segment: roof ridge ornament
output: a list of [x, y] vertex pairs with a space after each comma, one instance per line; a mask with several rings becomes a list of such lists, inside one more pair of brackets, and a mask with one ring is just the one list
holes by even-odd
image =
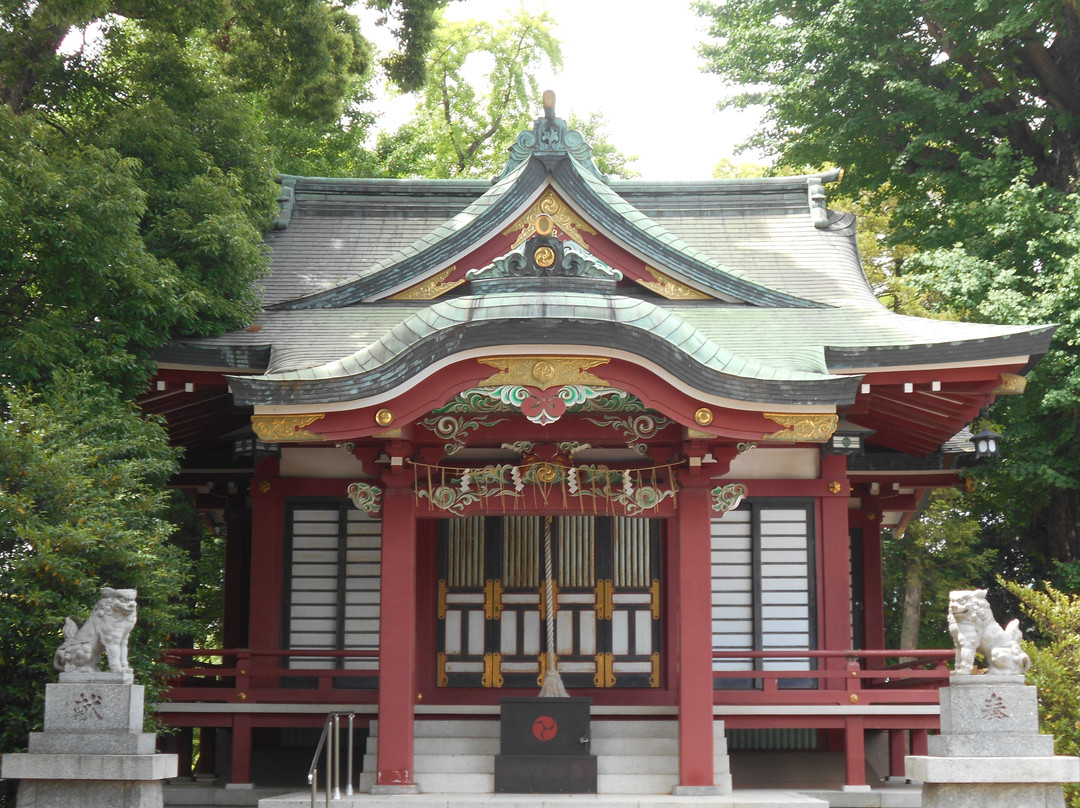
[[606, 179], [596, 166], [591, 156], [592, 150], [581, 133], [569, 129], [565, 121], [555, 116], [555, 92], [546, 89], [543, 94], [544, 116], [536, 119], [532, 131], [524, 131], [519, 134], [510, 149], [510, 155], [506, 168], [498, 179], [505, 177], [522, 164], [534, 156], [550, 171], [558, 162], [568, 156], [573, 158], [599, 178]]
[[549, 278], [576, 279], [594, 284], [601, 281], [605, 286], [614, 284], [623, 279], [623, 272], [609, 266], [572, 241], [562, 241], [554, 235], [551, 217], [542, 213], [536, 220], [536, 234], [521, 245], [495, 260], [485, 267], [471, 270], [466, 273], [467, 281], [483, 283], [509, 279], [531, 280], [536, 281]]

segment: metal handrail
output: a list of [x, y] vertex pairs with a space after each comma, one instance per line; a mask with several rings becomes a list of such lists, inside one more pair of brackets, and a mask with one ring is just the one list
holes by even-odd
[[308, 774], [308, 781], [311, 791], [311, 808], [315, 808], [320, 754], [326, 747], [326, 806], [330, 805], [331, 799], [340, 800], [342, 796], [340, 785], [341, 768], [340, 763], [340, 719], [344, 716], [348, 718], [348, 743], [346, 789], [346, 796], [353, 796], [353, 746], [355, 713], [328, 713], [327, 718], [315, 750]]

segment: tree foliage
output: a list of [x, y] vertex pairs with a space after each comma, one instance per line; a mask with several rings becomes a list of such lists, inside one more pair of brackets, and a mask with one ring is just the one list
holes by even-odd
[[1051, 576], [1055, 562], [1080, 558], [1080, 458], [1075, 451], [1080, 420], [1076, 303], [1080, 218], [1076, 186], [1080, 171], [1080, 13], [1075, 4], [1049, 0], [1020, 4], [939, 0], [880, 3], [828, 0], [797, 4], [767, 0], [729, 0], [723, 4], [699, 3], [700, 12], [710, 18], [712, 40], [702, 48], [712, 70], [750, 89], [732, 94], [726, 104], [762, 104], [766, 123], [752, 144], [780, 155], [784, 163], [845, 165], [845, 191], [888, 213], [888, 243], [900, 259], [889, 271], [929, 314], [989, 322], [1060, 323], [1051, 351], [1029, 376], [1028, 393], [995, 406], [994, 417], [1004, 429], [1006, 462], [981, 473], [989, 492], [983, 537], [995, 547], [1019, 546], [1028, 550], [1022, 579]]
[[[1024, 614], [1033, 621], [1037, 635], [1035, 642], [1024, 642], [1024, 648], [1031, 658], [1032, 666], [1027, 675], [1028, 683], [1038, 687], [1039, 699], [1040, 728], [1046, 734], [1054, 734], [1056, 755], [1080, 756], [1080, 595], [1071, 595], [1046, 584], [1044, 592], [1009, 581], [1001, 581], [1007, 590], [1021, 601]], [[1068, 805], [1072, 808], [1080, 807], [1080, 784], [1070, 784], [1065, 787]]]
[[7, 415], [0, 424], [0, 622], [5, 628], [0, 634], [0, 749], [9, 750], [25, 746], [28, 732], [39, 726], [43, 715], [44, 684], [52, 678], [51, 659], [62, 639], [60, 630], [65, 618], [72, 615], [81, 626], [98, 597], [100, 585], [139, 589], [139, 619], [131, 641], [131, 663], [153, 695], [160, 692], [160, 650], [168, 644], [169, 635], [183, 628], [181, 604], [175, 595], [187, 581], [187, 564], [181, 552], [167, 541], [174, 527], [166, 520], [171, 495], [163, 485], [177, 467], [177, 453], [168, 447], [158, 423], [144, 419], [134, 405], [124, 402], [115, 390], [83, 373], [57, 372], [47, 393], [35, 396], [8, 392], [4, 397]]
[[[209, 334], [244, 325], [258, 308], [258, 281], [268, 265], [261, 237], [275, 211], [274, 173], [279, 155], [301, 153], [310, 144], [356, 136], [337, 124], [347, 114], [359, 128], [367, 122], [360, 110], [375, 59], [346, 3], [335, 0], [163, 2], [139, 0], [0, 0], [0, 622], [0, 749], [17, 748], [40, 717], [43, 688], [65, 616], [84, 620], [102, 584], [139, 589], [140, 619], [133, 645], [136, 667], [144, 684], [168, 638], [193, 631], [183, 618], [192, 596], [200, 603], [216, 595], [212, 587], [186, 587], [188, 565], [221, 549], [193, 528], [184, 535], [190, 552], [168, 541], [182, 510], [165, 488], [177, 459], [159, 422], [141, 419], [131, 400], [146, 387], [154, 349], [175, 334]], [[444, 0], [379, 0], [387, 15], [403, 22], [399, 32], [414, 66], [432, 15]]]
[[887, 647], [916, 648], [948, 647], [950, 639], [944, 629], [950, 590], [966, 589], [989, 576], [996, 558], [996, 550], [981, 545], [979, 522], [961, 492], [951, 489], [934, 492], [920, 515], [899, 536], [887, 536], [883, 543], [884, 580], [887, 620]]
[[[542, 92], [536, 75], [545, 67], [561, 68], [561, 46], [551, 30], [553, 21], [546, 12], [536, 13], [521, 9], [496, 24], [481, 20], [445, 21], [436, 30], [426, 69], [426, 82], [419, 92], [414, 116], [396, 131], [380, 133], [376, 149], [377, 172], [383, 176], [441, 178], [498, 176], [505, 167], [510, 146], [521, 131], [531, 128]], [[586, 117], [568, 116], [568, 126], [581, 132], [592, 147], [594, 159], [602, 172], [621, 177], [633, 176], [630, 158], [611, 144], [602, 115], [595, 112]]]

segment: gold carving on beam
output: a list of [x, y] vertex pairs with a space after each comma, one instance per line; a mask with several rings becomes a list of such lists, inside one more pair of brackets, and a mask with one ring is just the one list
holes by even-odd
[[434, 299], [464, 283], [464, 278], [449, 283], [446, 279], [457, 269], [455, 264], [422, 282], [389, 297], [390, 300], [429, 300]]
[[1003, 395], [1017, 395], [1021, 394], [1025, 391], [1027, 382], [1026, 377], [1010, 373], [1000, 373], [1001, 383], [991, 391], [992, 394]]
[[324, 436], [304, 429], [309, 425], [318, 420], [325, 418], [325, 413], [310, 413], [294, 415], [253, 415], [251, 419], [253, 430], [261, 441], [269, 443], [308, 441], [322, 440]]
[[518, 356], [481, 358], [476, 361], [497, 368], [499, 372], [480, 382], [479, 387], [496, 387], [504, 385], [532, 386], [546, 391], [549, 387], [573, 384], [580, 385], [609, 386], [608, 382], [588, 372], [589, 369], [610, 362], [608, 358], [572, 357], [560, 357], [556, 356], [542, 357]]
[[701, 292], [677, 281], [671, 277], [653, 268], [646, 265], [645, 272], [652, 276], [654, 280], [650, 281], [642, 279], [636, 279], [637, 283], [670, 300], [701, 300], [714, 299], [709, 295]]
[[769, 440], [799, 442], [822, 442], [827, 441], [835, 431], [838, 425], [839, 416], [834, 414], [799, 414], [777, 413], [762, 413], [763, 416], [776, 422], [785, 428], [773, 433], [764, 435], [763, 440]]
[[548, 228], [548, 221], [542, 218], [545, 214], [552, 223], [585, 249], [590, 248], [582, 235], [581, 231], [594, 235], [598, 232], [584, 221], [549, 188], [541, 196], [529, 209], [504, 231], [502, 235], [509, 235], [519, 231], [511, 250], [518, 247], [541, 228]]

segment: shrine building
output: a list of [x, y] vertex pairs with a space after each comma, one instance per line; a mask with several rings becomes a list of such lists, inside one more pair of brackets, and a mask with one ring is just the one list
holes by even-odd
[[925, 753], [926, 733], [938, 727], [937, 687], [946, 682], [945, 654], [885, 648], [881, 532], [905, 526], [930, 489], [960, 485], [971, 454], [954, 438], [998, 396], [1023, 392], [1025, 373], [1048, 348], [1053, 328], [950, 322], [899, 315], [879, 303], [860, 266], [853, 215], [828, 209], [825, 191], [842, 173], [688, 182], [609, 180], [600, 174], [581, 135], [568, 129], [548, 102], [542, 117], [516, 139], [503, 172], [495, 181], [284, 178], [260, 312], [249, 327], [213, 338], [176, 339], [157, 353], [157, 378], [141, 405], [167, 419], [172, 440], [187, 450], [178, 484], [226, 532], [224, 649], [173, 652], [184, 673], [159, 713], [186, 744], [199, 729], [201, 764], [234, 784], [269, 782], [282, 770], [305, 770], [328, 711], [353, 712], [361, 738], [376, 721], [362, 782], [384, 791], [491, 791], [489, 779], [449, 782], [425, 767], [436, 755], [421, 743], [441, 721], [498, 722], [501, 698], [536, 695], [551, 657], [570, 695], [591, 698], [592, 722], [643, 733], [666, 741], [671, 771], [632, 775], [600, 759], [598, 791], [675, 791], [784, 783], [779, 754], [850, 788], [903, 772], [902, 755]]

